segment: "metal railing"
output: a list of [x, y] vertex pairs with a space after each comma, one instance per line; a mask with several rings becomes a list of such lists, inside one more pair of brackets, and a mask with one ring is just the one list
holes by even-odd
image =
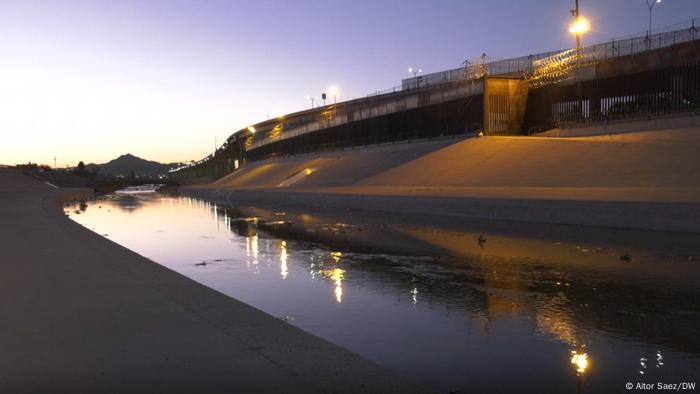
[[[654, 30], [653, 34], [636, 35], [619, 38], [606, 42], [582, 47], [582, 54], [588, 61], [602, 61], [622, 56], [627, 56], [695, 40], [700, 38], [699, 26], [696, 25], [696, 20], [700, 23], [700, 19], [695, 18], [678, 24]], [[559, 54], [564, 51], [547, 52], [514, 58], [488, 62], [482, 56], [482, 61], [470, 62], [464, 67], [408, 78], [402, 80], [402, 89], [412, 89], [418, 87], [424, 87], [463, 80], [481, 78], [484, 74], [493, 75], [523, 75], [532, 71], [533, 63]]]

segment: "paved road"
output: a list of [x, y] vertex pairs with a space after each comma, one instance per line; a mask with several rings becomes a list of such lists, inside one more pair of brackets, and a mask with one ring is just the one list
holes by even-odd
[[186, 392], [256, 392], [420, 392], [425, 391], [392, 372], [287, 324], [260, 311], [205, 287], [136, 254], [74, 223], [63, 214], [57, 201], [72, 191], [56, 189], [14, 172], [0, 169], [0, 315], [2, 319], [0, 326], [0, 392], [16, 393], [27, 392], [158, 392], [163, 393]]

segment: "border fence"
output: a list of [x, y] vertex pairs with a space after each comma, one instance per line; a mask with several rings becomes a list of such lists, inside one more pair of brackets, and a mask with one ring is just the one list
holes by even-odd
[[[572, 72], [551, 81], [530, 86], [521, 93], [512, 93], [512, 86], [502, 92], [485, 91], [486, 81], [501, 79], [528, 81], [539, 67], [555, 63], [572, 50], [549, 52], [509, 59], [489, 62], [486, 56], [461, 68], [404, 79], [401, 87], [396, 87], [360, 98], [290, 114], [253, 125], [257, 132], [237, 131], [214, 153], [172, 174], [174, 178], [217, 177], [229, 173], [247, 160], [259, 160], [306, 153], [360, 146], [471, 133], [483, 130], [484, 124], [494, 119], [485, 116], [486, 103], [491, 103], [494, 95], [524, 96], [522, 108], [512, 112], [520, 117], [517, 133], [527, 134], [575, 123], [587, 123], [625, 119], [663, 116], [691, 112], [700, 113], [700, 33], [693, 20], [647, 35], [629, 37], [583, 47], [576, 57], [585, 59], [585, 66], [578, 61]], [[496, 118], [496, 122], [511, 122], [510, 117]], [[490, 105], [495, 112], [501, 107]]]
[[[630, 36], [611, 40], [607, 42], [582, 47], [582, 56], [590, 61], [604, 61], [618, 57], [632, 55], [663, 48], [700, 38], [699, 28], [696, 24], [696, 18], [679, 24], [658, 29], [652, 34]], [[479, 60], [472, 62], [466, 62], [464, 67], [403, 79], [401, 89], [409, 89], [430, 86], [469, 79], [477, 79], [485, 75], [524, 75], [532, 70], [533, 66], [536, 62], [559, 54], [565, 50], [535, 54], [514, 58], [488, 62], [485, 53]]]

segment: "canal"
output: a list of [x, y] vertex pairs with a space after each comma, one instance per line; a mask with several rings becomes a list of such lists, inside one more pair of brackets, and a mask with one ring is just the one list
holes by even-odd
[[700, 245], [697, 235], [671, 234], [471, 220], [425, 216], [397, 216], [356, 212], [322, 212], [223, 206], [190, 197], [157, 193], [112, 194], [63, 208], [74, 221], [166, 267], [429, 386], [454, 392], [625, 392], [626, 382], [694, 382], [700, 372]]

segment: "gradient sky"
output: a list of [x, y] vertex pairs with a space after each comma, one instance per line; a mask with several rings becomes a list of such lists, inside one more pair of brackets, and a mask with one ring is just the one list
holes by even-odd
[[[13, 164], [28, 161], [51, 164], [55, 154], [59, 166], [76, 165], [79, 160], [102, 163], [127, 152], [157, 161], [182, 161], [201, 158], [212, 152], [215, 136], [220, 143], [234, 131], [269, 117], [310, 107], [305, 95], [318, 95], [332, 85], [340, 87], [340, 99], [350, 99], [400, 84], [409, 67], [420, 67], [427, 73], [457, 67], [466, 59], [476, 58], [483, 52], [494, 58], [507, 58], [573, 46], [573, 39], [567, 31], [573, 0], [438, 0], [268, 1], [56, 1], [0, 0], [0, 164]], [[594, 30], [584, 37], [584, 44], [646, 31], [648, 12], [643, 0], [581, 0], [582, 14], [591, 20]], [[700, 16], [700, 0], [665, 0], [654, 9], [654, 27], [662, 27]]]

